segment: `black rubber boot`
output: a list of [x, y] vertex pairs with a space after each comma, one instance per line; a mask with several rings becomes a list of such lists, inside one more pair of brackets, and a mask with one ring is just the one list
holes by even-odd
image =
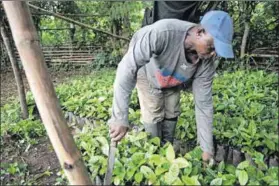
[[162, 134], [161, 129], [161, 123], [153, 124], [144, 124], [146, 123], [143, 124], [146, 132], [150, 133], [152, 137], [157, 137], [161, 138], [161, 132]]
[[162, 131], [162, 143], [164, 144], [168, 142], [171, 142], [169, 143], [173, 144], [175, 132], [175, 130], [177, 122], [177, 118], [173, 118], [171, 119], [165, 119], [162, 123], [161, 129]]

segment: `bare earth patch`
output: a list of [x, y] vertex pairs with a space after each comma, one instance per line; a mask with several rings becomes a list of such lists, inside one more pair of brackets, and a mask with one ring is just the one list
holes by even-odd
[[[1, 92], [1, 106], [7, 103], [12, 99], [18, 96], [17, 88], [13, 72], [11, 70], [9, 71], [4, 71], [6, 72], [1, 71], [1, 82], [0, 86]], [[49, 71], [52, 81], [54, 85], [55, 86], [60, 83], [65, 82], [76, 76], [84, 75], [88, 75], [90, 72], [88, 71], [80, 70], [76, 69], [78, 70], [64, 71]], [[24, 71], [21, 72], [24, 84], [25, 90], [28, 91], [30, 90]]]
[[43, 137], [38, 140], [38, 144], [31, 146], [25, 153], [26, 146], [20, 146], [19, 143], [10, 138], [5, 138], [1, 143], [3, 152], [1, 152], [1, 163], [10, 164], [14, 163], [23, 164], [27, 165], [26, 169], [22, 171], [22, 175], [15, 174], [14, 176], [10, 175], [3, 176], [1, 179], [1, 185], [12, 184], [20, 184], [23, 179], [25, 183], [40, 185], [54, 185], [56, 181], [57, 174], [60, 170], [60, 165], [55, 153], [50, 142], [47, 137]]
[[[7, 166], [15, 162], [19, 164], [27, 165], [23, 172], [17, 173], [14, 175], [6, 175], [1, 173], [1, 185], [12, 184], [22, 185], [23, 184], [29, 183], [37, 185], [54, 185], [56, 181], [57, 176], [57, 172], [61, 170], [60, 165], [52, 146], [47, 136], [37, 139], [38, 143], [31, 146], [26, 152], [26, 146], [21, 145], [17, 140], [10, 136], [4, 136], [1, 140], [1, 156], [0, 160], [3, 165], [0, 169], [2, 173], [4, 164]], [[14, 76], [12, 71], [8, 71], [4, 72], [1, 72], [1, 106], [2, 106], [18, 96], [17, 88]], [[88, 75], [90, 72], [79, 70], [73, 70], [71, 71], [50, 71], [50, 75], [54, 86], [60, 83], [69, 81], [73, 77], [84, 75]], [[26, 92], [30, 90], [26, 77], [24, 72], [21, 72]], [[23, 179], [24, 183], [20, 183]]]

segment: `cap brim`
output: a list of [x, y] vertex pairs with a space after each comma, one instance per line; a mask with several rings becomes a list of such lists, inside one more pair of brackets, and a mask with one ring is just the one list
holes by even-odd
[[234, 58], [234, 56], [233, 49], [231, 44], [225, 43], [217, 39], [214, 39], [214, 44], [215, 50], [218, 56], [220, 56], [226, 58]]

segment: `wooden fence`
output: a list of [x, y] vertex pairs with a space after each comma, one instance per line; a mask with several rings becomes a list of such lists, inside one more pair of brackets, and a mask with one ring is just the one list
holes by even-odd
[[[59, 65], [69, 64], [74, 65], [78, 65], [78, 66], [91, 64], [94, 60], [94, 54], [96, 54], [101, 48], [101, 46], [91, 46], [87, 45], [79, 46], [64, 45], [62, 46], [43, 46], [42, 49], [46, 63], [48, 66]], [[20, 60], [17, 50], [15, 50], [17, 60]]]
[[[81, 66], [91, 64], [94, 60], [95, 54], [102, 50], [102, 46], [80, 45], [73, 45], [75, 46], [67, 45], [61, 46], [43, 46], [42, 48], [45, 60], [48, 66], [60, 65], [69, 64], [77, 66]], [[273, 48], [261, 48], [253, 50], [250, 55], [250, 65], [258, 69], [263, 69], [273, 71], [279, 71], [279, 64], [278, 60], [279, 58], [278, 47]], [[10, 66], [5, 57], [5, 48], [1, 46], [3, 55], [1, 55], [1, 63], [3, 66]], [[17, 60], [20, 60], [17, 50], [14, 50], [16, 54]], [[271, 60], [272, 56], [274, 59], [273, 61]]]
[[279, 72], [279, 47], [262, 47], [264, 48], [259, 48], [252, 51], [250, 55], [252, 60], [250, 61], [250, 65], [259, 69], [263, 69], [266, 70]]

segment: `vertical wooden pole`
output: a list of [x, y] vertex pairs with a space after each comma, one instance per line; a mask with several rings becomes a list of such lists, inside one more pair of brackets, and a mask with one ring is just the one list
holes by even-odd
[[68, 127], [57, 98], [50, 76], [49, 76], [40, 45], [38, 36], [34, 26], [28, 6], [25, 1], [3, 1], [4, 8], [12, 31], [13, 37], [26, 73], [27, 79], [39, 110], [43, 122], [60, 163], [64, 170], [70, 184], [77, 185], [91, 185], [92, 183], [82, 160], [81, 155], [75, 144], [75, 143]]
[[16, 60], [15, 54], [12, 47], [8, 36], [6, 32], [6, 30], [2, 24], [1, 22], [0, 24], [0, 29], [1, 35], [7, 51], [9, 58], [11, 62], [17, 86], [18, 94], [21, 107], [22, 117], [23, 119], [27, 119], [28, 117], [28, 112], [26, 100], [24, 85], [23, 83], [22, 76], [21, 76], [18, 64]]

